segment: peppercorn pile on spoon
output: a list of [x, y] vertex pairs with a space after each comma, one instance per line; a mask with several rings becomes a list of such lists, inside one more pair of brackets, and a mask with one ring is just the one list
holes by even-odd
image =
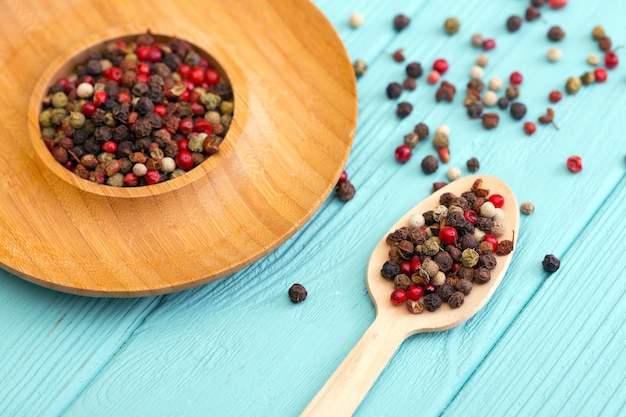
[[446, 303], [434, 312], [426, 311], [420, 314], [411, 314], [404, 305], [394, 305], [390, 300], [390, 295], [393, 290], [393, 283], [381, 276], [381, 267], [388, 260], [389, 246], [386, 241], [387, 235], [404, 226], [408, 226], [410, 214], [433, 210], [439, 203], [439, 198], [443, 193], [450, 192], [458, 196], [469, 190], [477, 179], [483, 179], [482, 188], [489, 190], [491, 194], [501, 194], [505, 202], [502, 208], [504, 215], [505, 234], [501, 239], [510, 239], [515, 243], [519, 230], [520, 218], [518, 204], [512, 190], [501, 180], [493, 176], [481, 175], [472, 175], [457, 180], [437, 191], [419, 203], [395, 223], [375, 247], [368, 263], [366, 280], [369, 292], [376, 308], [376, 319], [342, 363], [305, 409], [301, 416], [331, 416], [336, 417], [352, 415], [400, 345], [406, 338], [417, 333], [447, 330], [465, 322], [480, 310], [488, 301], [502, 280], [509, 265], [515, 250], [504, 256], [497, 256], [497, 265], [491, 272], [491, 279], [485, 284], [474, 284], [470, 293], [465, 297], [463, 305], [454, 309]]

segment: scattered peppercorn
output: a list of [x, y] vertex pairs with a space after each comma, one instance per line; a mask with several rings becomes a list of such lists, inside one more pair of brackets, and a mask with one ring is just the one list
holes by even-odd
[[448, 18], [444, 23], [444, 30], [447, 34], [451, 35], [456, 34], [459, 30], [461, 25], [459, 20], [455, 18]]
[[505, 91], [505, 95], [508, 99], [512, 101], [518, 98], [520, 94], [519, 90], [520, 89], [516, 86], [511, 85], [510, 87], [509, 85]]
[[336, 189], [336, 194], [341, 201], [348, 201], [355, 197], [356, 190], [353, 184], [348, 180], [346, 180], [339, 184], [339, 185]]
[[474, 102], [470, 103], [467, 107], [467, 112], [470, 119], [475, 119], [480, 118], [484, 108], [481, 102]]
[[422, 141], [426, 139], [429, 135], [429, 130], [428, 126], [424, 123], [419, 123], [415, 126], [414, 131], [418, 136], [419, 141]]
[[485, 67], [487, 66], [489, 62], [489, 58], [487, 54], [483, 53], [482, 53], [478, 55], [476, 59], [476, 64], [481, 67]]
[[418, 62], [410, 62], [406, 67], [406, 75], [407, 75], [412, 78], [417, 78], [421, 77], [423, 72], [422, 65]]
[[612, 43], [611, 39], [607, 36], [605, 36], [599, 39], [598, 40], [598, 47], [604, 52], [611, 50]]
[[474, 33], [471, 38], [471, 44], [476, 47], [482, 47], [484, 39], [482, 34], [480, 33]]
[[567, 159], [566, 163], [567, 169], [574, 173], [576, 173], [581, 172], [583, 168], [582, 163], [582, 158], [579, 156], [571, 156]]
[[487, 107], [492, 107], [496, 105], [498, 100], [498, 98], [495, 92], [490, 90], [484, 93], [482, 100], [483, 104]]
[[417, 84], [415, 78], [409, 77], [407, 77], [403, 82], [402, 87], [403, 85], [403, 89], [409, 91], [413, 91], [417, 88]]
[[358, 12], [353, 12], [350, 16], [349, 22], [352, 28], [359, 28], [364, 22], [364, 18], [362, 14]]
[[571, 95], [576, 94], [579, 90], [582, 84], [582, 82], [580, 78], [576, 77], [569, 77], [565, 85], [565, 89], [567, 93]]
[[469, 172], [477, 172], [480, 166], [479, 162], [475, 157], [471, 157], [466, 163], [467, 168]]
[[450, 83], [446, 81], [443, 81], [436, 93], [435, 97], [437, 102], [444, 100], [452, 103], [456, 90], [456, 88]]
[[534, 134], [536, 130], [536, 124], [530, 121], [528, 121], [524, 123], [524, 132], [528, 135], [530, 136]]
[[562, 57], [562, 52], [560, 49], [556, 48], [549, 48], [547, 52], [547, 58], [550, 62], [554, 62], [559, 61]]
[[512, 104], [511, 103], [510, 112], [511, 116], [516, 120], [521, 120], [526, 114], [527, 110], [526, 106], [522, 103], [517, 102]]
[[394, 61], [400, 63], [405, 61], [404, 51], [403, 49], [399, 49], [392, 54], [392, 59], [393, 57]]
[[498, 99], [497, 103], [498, 107], [502, 110], [506, 110], [508, 108], [510, 101], [507, 97], [502, 97]]
[[538, 9], [532, 6], [529, 6], [526, 10], [525, 15], [525, 19], [529, 22], [531, 22], [541, 17], [541, 14]]
[[403, 118], [404, 118], [410, 115], [413, 109], [413, 105], [411, 103], [407, 102], [400, 102], [399, 104], [398, 102], [396, 113], [398, 117]]
[[522, 24], [522, 20], [519, 16], [515, 15], [513, 15], [508, 18], [506, 22], [506, 26], [509, 32], [516, 32], [520, 28]]
[[522, 202], [520, 209], [523, 214], [528, 215], [533, 213], [534, 211], [534, 204], [530, 202], [524, 202], [523, 204]]
[[594, 83], [595, 81], [595, 76], [593, 72], [585, 72], [584, 74], [580, 76], [580, 80], [582, 85], [586, 86]]
[[387, 97], [390, 99], [394, 99], [398, 98], [401, 94], [403, 90], [403, 86], [396, 82], [392, 82], [387, 86], [386, 91]]
[[408, 16], [401, 14], [394, 16], [393, 25], [394, 29], [399, 32], [400, 31], [404, 30], [410, 23], [410, 19]]
[[551, 108], [547, 108], [547, 112], [545, 115], [538, 117], [538, 121], [543, 124], [551, 123], [558, 131], [559, 129], [554, 121], [555, 111]]
[[487, 113], [482, 116], [482, 124], [484, 128], [489, 130], [497, 127], [499, 122], [499, 116], [497, 113], [491, 112], [492, 113]]
[[560, 260], [557, 258], [552, 254], [547, 254], [542, 262], [543, 267], [545, 271], [551, 273], [555, 272], [559, 269], [560, 265]]
[[365, 74], [367, 70], [367, 66], [364, 60], [360, 59], [358, 59], [353, 63], [353, 67], [355, 72], [356, 77], [360, 77]]
[[288, 295], [292, 303], [296, 304], [301, 302], [305, 300], [307, 296], [307, 291], [303, 285], [296, 283], [291, 286], [288, 291]]
[[433, 173], [437, 171], [438, 167], [438, 163], [437, 158], [431, 155], [427, 155], [429, 156], [424, 157], [422, 161], [421, 162], [421, 168], [424, 173], [428, 175]]
[[597, 41], [602, 38], [606, 36], [604, 28], [600, 25], [598, 25], [593, 28], [591, 33], [592, 37], [592, 39]]
[[552, 26], [549, 30], [547, 34], [548, 39], [554, 42], [558, 42], [562, 40], [565, 36], [565, 33], [561, 27], [557, 26]]
[[496, 43], [494, 39], [486, 39], [485, 41], [484, 39], [482, 46], [484, 50], [491, 50], [495, 48], [496, 47]]
[[600, 61], [598, 55], [592, 53], [587, 56], [587, 61], [590, 65], [595, 66], [599, 65]]

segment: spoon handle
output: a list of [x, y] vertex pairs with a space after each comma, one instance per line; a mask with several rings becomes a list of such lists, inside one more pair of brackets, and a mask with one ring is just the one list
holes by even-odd
[[394, 326], [394, 322], [377, 315], [376, 319], [337, 369], [308, 405], [300, 417], [330, 417], [351, 416], [357, 408], [367, 393], [407, 335]]

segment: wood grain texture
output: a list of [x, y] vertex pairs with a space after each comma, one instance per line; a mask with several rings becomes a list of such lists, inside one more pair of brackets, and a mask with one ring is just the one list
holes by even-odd
[[[126, 320], [140, 320], [120, 337], [106, 337], [117, 324], [107, 319], [128, 300], [118, 300], [96, 316], [76, 314], [61, 343], [47, 343], [44, 337], [78, 298], [35, 287], [5, 272], [0, 287], [0, 334], [12, 335], [1, 347], [0, 369], [18, 369], [29, 354], [30, 373], [15, 371], [0, 381], [0, 401], [0, 410], [14, 410], [14, 403], [30, 404], [42, 416], [200, 416], [299, 415], [373, 322], [375, 313], [364, 283], [367, 261], [376, 243], [397, 218], [428, 195], [433, 181], [445, 180], [445, 169], [456, 164], [466, 174], [463, 163], [473, 155], [481, 161], [480, 173], [498, 176], [509, 184], [520, 201], [533, 201], [537, 211], [523, 218], [516, 253], [505, 279], [487, 305], [467, 323], [445, 332], [419, 334], [405, 340], [357, 410], [355, 416], [567, 415], [624, 416], [623, 307], [607, 302], [591, 312], [593, 319], [581, 317], [585, 304], [573, 314], [568, 303], [554, 301], [557, 295], [574, 301], [590, 293], [567, 293], [573, 284], [589, 279], [589, 259], [580, 252], [606, 250], [606, 242], [593, 237], [598, 229], [606, 234], [607, 221], [623, 212], [626, 143], [623, 138], [626, 77], [623, 59], [605, 84], [593, 84], [555, 106], [560, 131], [541, 125], [534, 137], [526, 137], [521, 126], [502, 111], [499, 128], [485, 132], [478, 122], [468, 120], [459, 95], [452, 104], [434, 103], [435, 88], [418, 79], [418, 90], [401, 96], [416, 105], [412, 116], [403, 120], [395, 119], [395, 103], [384, 97], [386, 83], [404, 78], [404, 67], [392, 61], [388, 53], [403, 47], [408, 60], [420, 60], [426, 69], [436, 57], [447, 57], [452, 65], [447, 78], [462, 92], [479, 49], [469, 47], [469, 36], [478, 31], [495, 37], [498, 43], [484, 77], [497, 75], [505, 79], [512, 70], [525, 74], [522, 95], [532, 121], [546, 110], [548, 91], [563, 88], [565, 77], [589, 70], [586, 54], [600, 52], [588, 34], [593, 26], [601, 23], [617, 44], [626, 37], [621, 16], [626, 15], [626, 3], [604, 0], [588, 3], [572, 2], [560, 12], [542, 8], [544, 22], [525, 23], [519, 33], [507, 34], [503, 21], [512, 14], [523, 14], [524, 2], [504, 2], [496, 7], [487, 2], [442, 0], [398, 3], [317, 0], [318, 4], [339, 32], [352, 59], [364, 58], [369, 72], [358, 80], [359, 120], [347, 170], [358, 191], [354, 200], [345, 204], [329, 198], [307, 224], [269, 255], [224, 279], [193, 289], [163, 297], [144, 319], [147, 310], [130, 312]], [[392, 155], [401, 138], [421, 120], [433, 129], [442, 122], [451, 126], [451, 162], [429, 177], [419, 171], [419, 161], [433, 150], [429, 139], [419, 145], [409, 163], [398, 166]], [[38, 11], [26, 10], [14, 20], [1, 20], [0, 33], [37, 30]], [[603, 279], [619, 293], [624, 263], [620, 249], [607, 256], [615, 274]], [[295, 281], [305, 285], [310, 295], [303, 304], [291, 305], [286, 291]], [[546, 252], [562, 257], [562, 270], [549, 277], [540, 266]], [[86, 357], [103, 367], [66, 384], [72, 373]], [[453, 15], [462, 20], [461, 32], [452, 38], [442, 33], [443, 19]], [[563, 167], [566, 157], [580, 153], [586, 169], [575, 176]], [[401, 11], [412, 17], [412, 25], [399, 34], [391, 29], [391, 19]], [[555, 23], [567, 31], [566, 39], [558, 45], [546, 41], [546, 31]], [[348, 17], [355, 9], [364, 13], [365, 24], [356, 31], [348, 26]], [[544, 52], [556, 45], [565, 52], [562, 61], [548, 64]], [[39, 308], [43, 293], [59, 307], [52, 314]], [[612, 237], [626, 234], [624, 223], [613, 223]], [[16, 46], [0, 50], [2, 59], [16, 54]], [[410, 402], [421, 391], [428, 401]], [[103, 13], [121, 13], [102, 3]], [[488, 399], [480, 386], [495, 390]], [[616, 237], [611, 242], [618, 248], [624, 244]]]
[[[227, 6], [218, 2], [197, 2], [187, 5], [185, 14], [173, 1], [151, 8], [128, 2], [110, 3], [78, 1], [61, 9], [34, 0], [17, 5], [6, 1], [0, 5], [6, 20], [18, 15], [27, 22], [16, 30], [3, 30], [0, 44], [16, 48], [4, 56], [2, 84], [3, 147], [13, 150], [1, 158], [0, 191], [0, 233], [6, 236], [0, 247], [0, 261], [6, 269], [33, 282], [62, 291], [91, 296], [135, 297], [176, 291], [218, 279], [262, 257], [283, 242], [309, 219], [334, 188], [349, 153], [356, 121], [356, 96], [353, 70], [336, 32], [311, 3], [292, 1], [266, 4], [241, 2]], [[219, 154], [183, 177], [154, 186], [128, 189], [99, 186], [76, 178], [54, 163], [38, 136], [38, 104], [55, 75], [73, 55], [100, 41], [149, 30], [157, 34], [182, 37], [208, 53], [218, 61], [233, 85], [236, 109], [232, 125]], [[83, 22], [85, 16], [99, 21], [104, 30], [97, 32]], [[260, 20], [255, 10], [263, 10]]]

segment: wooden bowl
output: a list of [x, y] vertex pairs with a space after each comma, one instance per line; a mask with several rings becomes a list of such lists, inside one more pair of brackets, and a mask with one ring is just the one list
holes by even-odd
[[[148, 8], [136, 2], [86, 0], [68, 8], [37, 0], [23, 0], [19, 4], [0, 2], [4, 23], [0, 43], [0, 63], [5, 74], [0, 78], [0, 125], [4, 131], [0, 136], [0, 266], [34, 283], [65, 292], [93, 296], [126, 297], [154, 295], [185, 289], [224, 277], [266, 255], [301, 228], [333, 190], [349, 154], [357, 117], [356, 86], [352, 67], [340, 39], [324, 16], [308, 1], [243, 0], [238, 2], [192, 1], [182, 4], [166, 1]], [[96, 185], [75, 177], [52, 159], [42, 141], [37, 141], [39, 104], [47, 86], [68, 61], [90, 46], [111, 39], [147, 31], [184, 39], [211, 55], [228, 77], [235, 94], [235, 116], [219, 153], [180, 178], [155, 185], [130, 189]], [[94, 33], [90, 22], [98, 22], [98, 27], [111, 28]]]

